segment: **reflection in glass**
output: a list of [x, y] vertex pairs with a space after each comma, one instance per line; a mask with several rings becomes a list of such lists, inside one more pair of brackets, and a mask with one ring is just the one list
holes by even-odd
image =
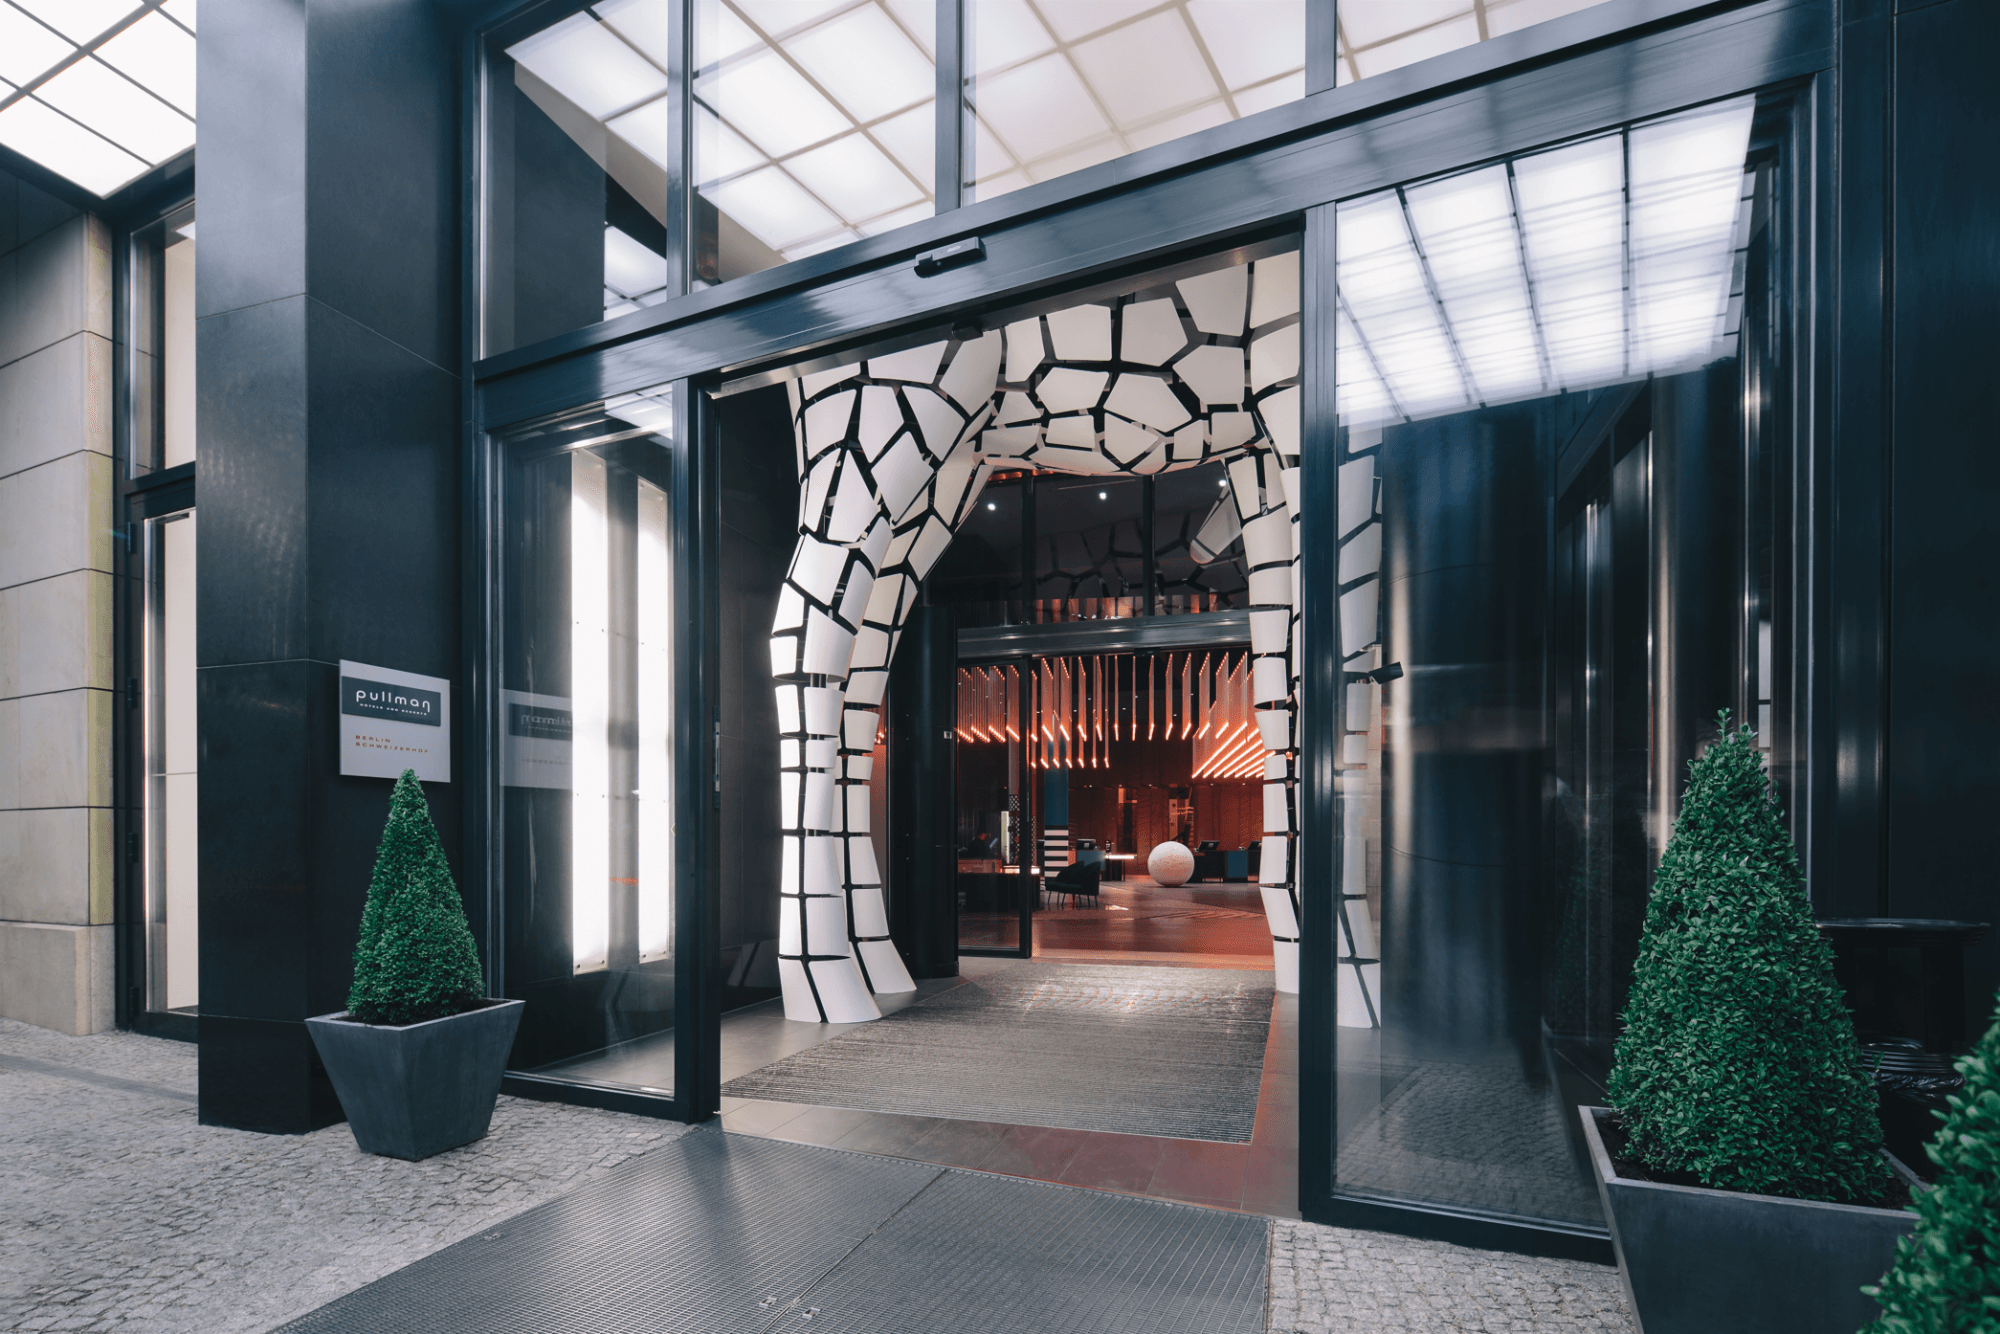
[[1300, 98], [1305, 94], [1305, 0], [1115, 0], [1111, 3], [1077, 3], [1073, 0], [967, 0], [968, 111], [972, 118], [966, 150], [968, 200], [989, 198]]
[[661, 1091], [672, 1088], [673, 959], [672, 664], [670, 399], [643, 395], [518, 432], [508, 444], [501, 711], [507, 995], [529, 1000], [512, 1066], [568, 1079]]
[[1590, 7], [1601, 0], [1338, 0], [1338, 83], [1343, 85]]
[[145, 616], [143, 654], [145, 681], [144, 751], [146, 780], [144, 820], [147, 977], [146, 1006], [153, 1010], [194, 1010], [199, 996], [197, 760], [195, 640], [195, 513], [185, 511], [145, 523]]
[[194, 389], [195, 365], [195, 209], [190, 203], [133, 232], [130, 244], [130, 279], [127, 285], [129, 344], [124, 350], [133, 404], [131, 467], [138, 474], [192, 462], [196, 455]]
[[1339, 635], [1345, 670], [1339, 786], [1344, 848], [1339, 896], [1336, 1189], [1572, 1227], [1601, 1227], [1601, 1213], [1574, 1137], [1574, 1105], [1599, 1100], [1652, 870], [1673, 817], [1683, 766], [1707, 737], [1695, 720], [1784, 691], [1760, 662], [1751, 553], [1769, 546], [1770, 498], [1748, 483], [1745, 438], [1770, 429], [1745, 384], [1769, 329], [1746, 315], [1746, 283], [1767, 281], [1774, 175], [1753, 150], [1756, 99], [1746, 98], [1343, 203], [1338, 209]]
[[935, 4], [924, 0], [695, 0], [694, 175], [697, 193], [696, 280], [710, 285], [891, 229], [933, 213]]
[[637, 310], [675, 295], [668, 270], [669, 30], [676, 0], [607, 0], [488, 55], [493, 73], [485, 107], [487, 227], [484, 240], [483, 353], [487, 356]]

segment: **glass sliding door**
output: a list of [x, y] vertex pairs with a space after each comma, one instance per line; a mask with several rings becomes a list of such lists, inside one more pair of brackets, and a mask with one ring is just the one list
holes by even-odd
[[1765, 619], [1788, 625], [1768, 554], [1790, 538], [1772, 531], [1773, 379], [1782, 372], [1769, 311], [1782, 200], [1772, 166], [1785, 108], [1745, 97], [1340, 203], [1337, 213], [1338, 514], [1308, 518], [1337, 528], [1343, 728], [1337, 758], [1343, 852], [1337, 885], [1334, 1193], [1601, 1236], [1602, 1214], [1576, 1138], [1576, 1105], [1600, 1101], [1654, 868], [1671, 830], [1687, 761], [1715, 736], [1719, 709], [1758, 728], [1787, 709], [1790, 690], [1760, 646]]
[[143, 621], [144, 722], [142, 751], [145, 762], [143, 823], [146, 985], [144, 1005], [149, 1011], [194, 1013], [199, 1001], [196, 681], [195, 664], [195, 575], [196, 515], [191, 509], [143, 523], [145, 611]]
[[675, 840], [672, 525], [671, 397], [664, 393], [595, 409], [516, 433], [507, 443], [503, 507], [504, 648], [498, 685], [506, 994], [529, 1001], [511, 1063], [515, 1070], [573, 1082], [613, 1085], [651, 1094], [671, 1093], [673, 1072]]

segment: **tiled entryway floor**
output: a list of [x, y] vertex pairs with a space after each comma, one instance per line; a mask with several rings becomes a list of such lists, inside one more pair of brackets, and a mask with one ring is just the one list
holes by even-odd
[[[907, 1115], [807, 1104], [724, 1097], [721, 1108], [723, 1128], [735, 1132], [1280, 1217], [1297, 1218], [1297, 998], [1275, 997], [1251, 1143], [1238, 1144]], [[722, 1020], [722, 1082], [849, 1031], [852, 1026], [793, 1023], [783, 1019], [780, 1002], [772, 1001], [727, 1015]], [[880, 998], [911, 1003], [1012, 964], [1013, 960], [963, 959], [961, 978], [926, 983], [908, 998]]]

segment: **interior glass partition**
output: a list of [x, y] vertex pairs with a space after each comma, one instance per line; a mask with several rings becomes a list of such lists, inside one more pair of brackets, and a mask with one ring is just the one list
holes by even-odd
[[1785, 112], [1746, 97], [1344, 202], [1337, 209], [1338, 629], [1345, 681], [1339, 784], [1343, 840], [1337, 933], [1335, 1192], [1576, 1230], [1601, 1229], [1601, 1211], [1577, 1137], [1574, 1107], [1600, 1100], [1654, 867], [1670, 832], [1686, 762], [1714, 735], [1718, 709], [1760, 727], [1788, 710], [1790, 685], [1762, 644], [1789, 631], [1769, 552], [1790, 545], [1771, 497], [1781, 421], [1782, 342], [1774, 316], [1782, 206], [1773, 129]]
[[498, 686], [506, 995], [528, 1001], [509, 1067], [553, 1078], [672, 1093], [675, 796], [673, 778], [672, 405], [666, 392], [637, 396], [516, 432], [505, 442], [502, 649]]

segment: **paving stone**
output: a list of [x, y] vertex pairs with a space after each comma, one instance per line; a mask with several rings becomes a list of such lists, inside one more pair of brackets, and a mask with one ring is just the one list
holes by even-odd
[[[483, 1141], [415, 1164], [360, 1153], [345, 1124], [302, 1136], [268, 1136], [198, 1125], [192, 1104], [0, 1065], [0, 1331], [59, 1330], [232, 1334], [269, 1328], [582, 1183], [685, 1132], [686, 1127], [660, 1120], [503, 1097]], [[197, 1087], [195, 1047], [122, 1032], [77, 1038], [0, 1020], [0, 1056], [12, 1055], [189, 1093]]]
[[1534, 1258], [1289, 1220], [1273, 1220], [1270, 1249], [1269, 1329], [1275, 1334], [1537, 1334], [1547, 1331], [1601, 1331], [1605, 1334], [1634, 1334], [1616, 1269], [1584, 1262]]
[[[235, 1334], [266, 1330], [590, 1179], [685, 1133], [676, 1123], [502, 1097], [487, 1139], [415, 1165], [359, 1153], [344, 1124], [304, 1136], [268, 1136], [201, 1126], [187, 1102], [0, 1065], [0, 1332], [57, 1330]], [[1615, 1270], [1585, 1263], [1530, 1258], [1276, 1219], [1270, 1243], [1269, 1310], [1273, 1334], [1632, 1332]], [[0, 1020], [0, 1056], [10, 1055], [192, 1094], [197, 1085], [194, 1047], [122, 1032], [77, 1038]]]

